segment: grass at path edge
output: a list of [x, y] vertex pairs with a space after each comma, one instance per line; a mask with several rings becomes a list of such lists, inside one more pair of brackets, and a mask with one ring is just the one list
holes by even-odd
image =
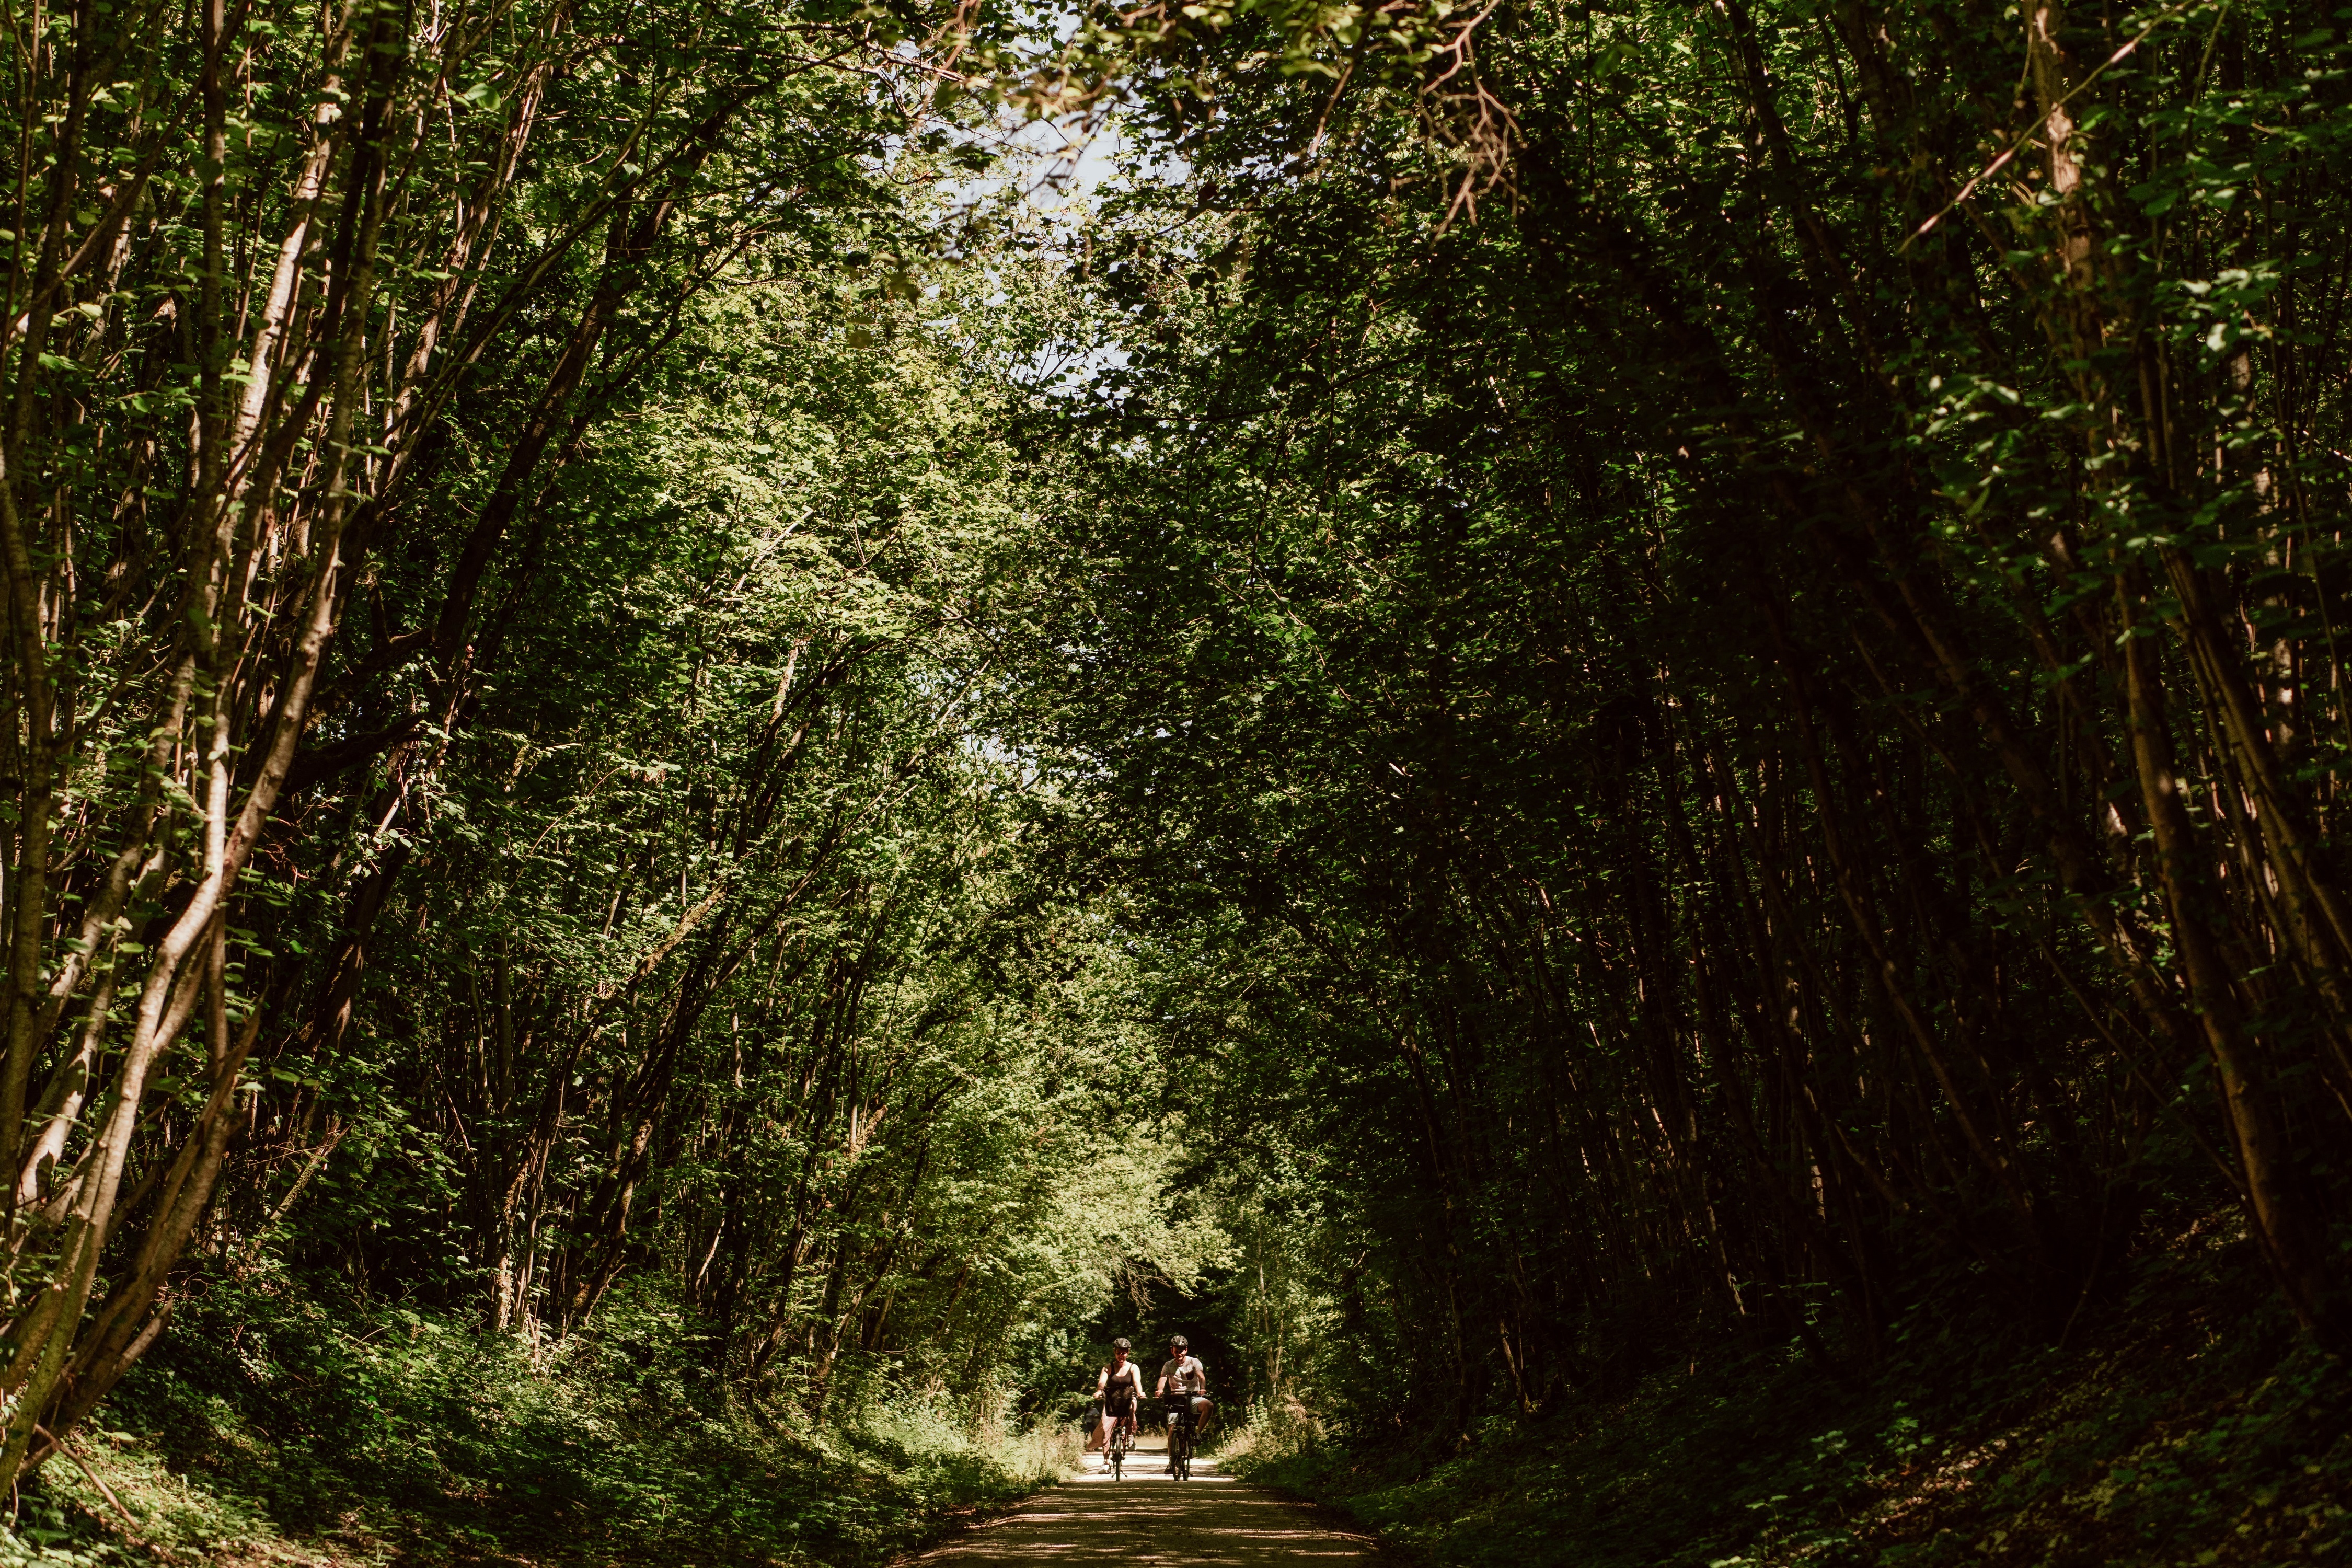
[[859, 1401], [836, 1397], [831, 1420], [810, 1421], [804, 1400], [749, 1401], [709, 1384], [680, 1317], [655, 1299], [622, 1301], [562, 1344], [535, 1346], [428, 1311], [320, 1300], [278, 1282], [217, 1279], [74, 1443], [76, 1457], [53, 1459], [21, 1501], [16, 1531], [0, 1532], [0, 1568], [100, 1568], [128, 1563], [332, 1568], [418, 1563], [587, 1568], [641, 1563], [668, 1568], [877, 1568], [1045, 1486], [1061, 1473], [1076, 1435], [1052, 1426], [1026, 1433], [976, 1430], [946, 1400], [889, 1394], [877, 1379]]
[[2352, 1373], [2299, 1337], [2268, 1301], [2203, 1290], [2166, 1292], [2161, 1281], [2118, 1306], [2068, 1347], [1998, 1348], [1962, 1333], [1916, 1346], [1865, 1379], [1841, 1384], [1790, 1349], [1657, 1370], [1621, 1398], [1486, 1426], [1457, 1453], [1259, 1430], [1233, 1444], [1231, 1471], [1339, 1509], [1409, 1558], [1440, 1568], [2232, 1568], [2352, 1562]]

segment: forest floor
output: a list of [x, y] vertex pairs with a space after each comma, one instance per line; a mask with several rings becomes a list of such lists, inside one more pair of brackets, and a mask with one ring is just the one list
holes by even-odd
[[1066, 1476], [1078, 1455], [1066, 1420], [983, 1438], [944, 1406], [885, 1399], [811, 1426], [777, 1409], [702, 1398], [683, 1371], [689, 1346], [655, 1314], [624, 1312], [535, 1360], [510, 1340], [405, 1310], [327, 1311], [310, 1297], [215, 1289], [22, 1499], [16, 1533], [0, 1532], [0, 1568], [881, 1568], [897, 1561], [944, 1568], [1123, 1560], [1200, 1568], [1394, 1561], [1442, 1568], [2240, 1568], [2352, 1563], [2352, 1372], [2301, 1338], [2230, 1253], [2226, 1236], [2204, 1255], [2167, 1255], [2135, 1276], [2131, 1287], [2038, 1341], [1990, 1310], [1919, 1310], [1893, 1326], [1887, 1356], [1871, 1370], [1757, 1342], [1634, 1366], [1640, 1323], [1550, 1352], [1613, 1393], [1560, 1404], [1532, 1420], [1495, 1419], [1444, 1449], [1247, 1428], [1190, 1485], [1166, 1481], [1150, 1453], [1125, 1481]]
[[1568, 1405], [1526, 1422], [1494, 1422], [1454, 1452], [1302, 1438], [1237, 1445], [1227, 1468], [1339, 1508], [1405, 1558], [1443, 1568], [2239, 1568], [2352, 1563], [2352, 1372], [2301, 1338], [2267, 1300], [2196, 1280], [2144, 1276], [2134, 1289], [2053, 1342], [2027, 1342], [1982, 1319], [1907, 1321], [1891, 1356], [1875, 1371], [1827, 1370], [1798, 1347], [1685, 1359], [1621, 1384], [1618, 1396]]
[[735, 1470], [700, 1455], [690, 1474], [648, 1475], [643, 1493], [631, 1497], [608, 1484], [617, 1455], [586, 1462], [541, 1454], [536, 1476], [520, 1467], [495, 1479], [453, 1477], [438, 1487], [385, 1483], [381, 1475], [338, 1473], [266, 1454], [242, 1471], [230, 1463], [180, 1464], [154, 1436], [119, 1433], [78, 1447], [76, 1460], [55, 1460], [23, 1502], [16, 1531], [0, 1531], [0, 1568], [879, 1568], [1052, 1484], [1054, 1472], [989, 1455], [908, 1451], [863, 1437], [784, 1453], [773, 1443], [743, 1452]]
[[1370, 1568], [1375, 1541], [1325, 1509], [1222, 1474], [1213, 1459], [1197, 1460], [1192, 1480], [1177, 1483], [1164, 1475], [1160, 1452], [1140, 1449], [1122, 1479], [1087, 1470], [914, 1561], [929, 1568], [1011, 1568], [1016, 1564], [1066, 1564], [1073, 1568], [1287, 1568], [1360, 1563]]

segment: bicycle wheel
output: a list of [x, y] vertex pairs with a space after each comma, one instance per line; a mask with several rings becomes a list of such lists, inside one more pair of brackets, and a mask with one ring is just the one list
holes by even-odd
[[1110, 1467], [1115, 1479], [1123, 1479], [1123, 1465], [1125, 1447], [1122, 1432], [1115, 1430], [1110, 1445]]

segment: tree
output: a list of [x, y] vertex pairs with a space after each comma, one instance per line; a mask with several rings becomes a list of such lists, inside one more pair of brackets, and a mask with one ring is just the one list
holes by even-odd
[[1359, 1342], [1443, 1324], [1404, 1396], [1425, 1430], [1455, 1435], [1496, 1402], [1527, 1410], [1720, 1324], [1795, 1339], [1823, 1361], [1875, 1360], [1904, 1311], [1960, 1309], [1946, 1258], [2025, 1331], [2058, 1336], [2167, 1221], [2231, 1205], [2289, 1310], [2323, 1338], [2341, 1331], [2334, 1145], [2351, 1100], [2335, 930], [2341, 724], [2333, 623], [2336, 403], [2314, 368], [2333, 352], [2344, 123], [2337, 43], [2277, 12], [2164, 9], [2095, 17], [2037, 9], [2024, 88], [2013, 34], [1991, 11], [1731, 7], [1686, 12], [1482, 11], [1461, 50], [1431, 53], [1429, 31], [1318, 37], [1286, 10], [1172, 24], [1128, 112], [1139, 159], [1181, 157], [1177, 184], [1142, 182], [1093, 247], [1124, 365], [1076, 422], [1118, 510], [1080, 531], [1093, 563], [1065, 601], [1084, 668], [1050, 729], [1187, 974], [1225, 973], [1187, 1039], [1222, 1091], [1229, 1137], [1271, 1121], [1335, 1174], [1326, 1258]]
[[[691, 323], [693, 303], [742, 269], [824, 256], [841, 221], [888, 226], [894, 202], [881, 153], [931, 90], [900, 74], [899, 38], [943, 20], [920, 12], [689, 5], [653, 12], [570, 4], [434, 12], [370, 1], [324, 10], [69, 6], [20, 16], [7, 78], [21, 134], [5, 155], [12, 195], [0, 520], [9, 584], [8, 1048], [0, 1070], [0, 1151], [14, 1176], [5, 1470], [37, 1463], [162, 1330], [164, 1278], [205, 1212], [230, 1142], [245, 1063], [303, 972], [257, 933], [286, 899], [326, 782], [386, 760], [373, 831], [390, 834], [475, 717], [509, 613], [545, 566], [546, 504], [612, 411]], [[310, 1027], [313, 1047], [332, 1056], [403, 858], [395, 847], [361, 878]]]

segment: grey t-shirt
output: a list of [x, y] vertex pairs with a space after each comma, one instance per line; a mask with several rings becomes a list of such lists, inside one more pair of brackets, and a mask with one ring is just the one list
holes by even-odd
[[1164, 1361], [1159, 1382], [1171, 1391], [1196, 1394], [1205, 1394], [1207, 1384], [1204, 1364], [1196, 1357], [1187, 1354], [1183, 1358]]

